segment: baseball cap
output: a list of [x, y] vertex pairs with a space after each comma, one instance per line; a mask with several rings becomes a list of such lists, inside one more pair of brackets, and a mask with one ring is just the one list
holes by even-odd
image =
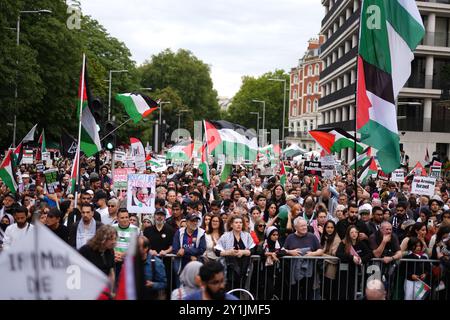
[[371, 205], [366, 203], [361, 206], [360, 206], [358, 211], [359, 213], [363, 213], [365, 212], [370, 213], [372, 209], [372, 206]]
[[159, 208], [155, 210], [154, 215], [160, 214], [165, 216], [166, 214], [164, 210], [161, 208]]
[[92, 197], [94, 194], [93, 190], [86, 190], [86, 193], [90, 194]]
[[189, 214], [186, 216], [186, 220], [189, 221], [198, 220], [202, 219], [197, 215], [193, 214]]
[[142, 219], [142, 221], [146, 221], [145, 220], [151, 221], [151, 219], [150, 215], [144, 215]]

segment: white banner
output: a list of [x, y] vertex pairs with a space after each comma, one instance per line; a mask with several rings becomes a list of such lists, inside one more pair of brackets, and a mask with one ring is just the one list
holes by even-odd
[[435, 191], [436, 178], [432, 177], [426, 177], [416, 176], [413, 178], [411, 194], [412, 193], [413, 194], [433, 196]]
[[69, 300], [95, 300], [108, 284], [108, 277], [90, 262], [38, 221], [35, 221], [34, 228], [30, 228], [25, 237], [13, 243], [11, 247], [0, 255], [0, 300]]
[[124, 151], [115, 151], [114, 156], [115, 157], [115, 161], [119, 161], [124, 162], [126, 158], [126, 155]]
[[22, 159], [21, 164], [33, 164], [34, 158], [33, 154], [33, 150], [24, 150]]
[[127, 192], [127, 208], [130, 213], [154, 213], [155, 208], [156, 186], [156, 175], [140, 174], [129, 174], [128, 176], [127, 183], [128, 187]]
[[50, 152], [42, 152], [42, 161], [46, 161], [46, 163], [47, 167], [52, 164], [52, 161]]
[[391, 181], [396, 182], [404, 182], [405, 180], [405, 171], [402, 169], [398, 169], [393, 171], [391, 177]]

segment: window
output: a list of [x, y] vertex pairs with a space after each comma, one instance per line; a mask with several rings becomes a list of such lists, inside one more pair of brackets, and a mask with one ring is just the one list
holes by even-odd
[[296, 116], [297, 114], [297, 107], [294, 103], [293, 108], [293, 112], [292, 116]]
[[311, 94], [312, 92], [312, 85], [310, 82], [307, 87], [307, 94]]
[[295, 88], [293, 94], [293, 99], [297, 99], [298, 98], [297, 94], [297, 90]]
[[315, 74], [318, 75], [319, 75], [320, 71], [320, 65], [317, 63], [315, 67]]
[[310, 113], [311, 111], [311, 102], [309, 99], [307, 102], [307, 113]]
[[318, 108], [318, 101], [316, 98], [314, 101], [314, 108], [313, 112], [317, 112]]
[[312, 65], [309, 65], [308, 70], [308, 76], [311, 76], [312, 75], [313, 69]]
[[298, 84], [298, 76], [296, 73], [294, 76], [294, 84]]
[[314, 93], [319, 93], [319, 83], [317, 82], [315, 82], [314, 87]]

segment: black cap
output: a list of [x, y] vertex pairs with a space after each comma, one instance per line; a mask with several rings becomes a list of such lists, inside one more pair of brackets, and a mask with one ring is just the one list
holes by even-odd
[[7, 194], [4, 196], [4, 198], [9, 197], [13, 198], [15, 202], [16, 200], [16, 196], [12, 193], [11, 192]]
[[159, 215], [164, 215], [164, 216], [166, 215], [165, 211], [161, 208], [157, 208], [154, 213], [154, 215], [161, 214]]
[[200, 220], [201, 218], [197, 215], [193, 214], [189, 214], [186, 216], [186, 220], [189, 221]]

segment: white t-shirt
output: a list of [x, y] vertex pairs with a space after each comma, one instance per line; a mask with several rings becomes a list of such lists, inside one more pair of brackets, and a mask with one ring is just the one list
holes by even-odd
[[23, 238], [24, 238], [28, 231], [33, 230], [34, 226], [28, 223], [27, 224], [24, 228], [19, 229], [16, 223], [14, 223], [6, 228], [5, 232], [5, 236], [3, 240], [3, 249], [6, 250], [17, 241]]

